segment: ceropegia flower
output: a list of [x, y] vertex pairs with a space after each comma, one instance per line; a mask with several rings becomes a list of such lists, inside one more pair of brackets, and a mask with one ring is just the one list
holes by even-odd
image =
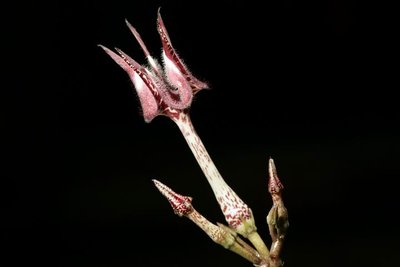
[[[157, 115], [165, 115], [171, 118], [178, 126], [207, 179], [211, 187], [229, 226], [237, 232], [251, 241], [263, 257], [267, 257], [269, 252], [263, 241], [258, 234], [252, 211], [226, 183], [215, 166], [201, 140], [194, 129], [187, 111], [191, 104], [194, 94], [203, 88], [207, 88], [207, 84], [194, 77], [177, 54], [172, 45], [159, 11], [158, 10], [157, 27], [162, 43], [162, 67], [156, 59], [152, 57], [139, 34], [134, 27], [127, 22], [128, 27], [140, 45], [148, 61], [148, 66], [141, 65], [131, 58], [120, 49], [116, 49], [116, 53], [105, 47], [101, 46], [108, 55], [127, 72], [136, 89], [142, 108], [145, 121], [149, 122]], [[187, 198], [185, 202], [178, 202], [180, 208], [191, 202]], [[181, 212], [178, 208], [174, 210]]]
[[110, 57], [127, 72], [136, 89], [142, 108], [145, 121], [150, 122], [156, 115], [163, 114], [168, 116], [177, 124], [206, 176], [211, 186], [229, 225], [240, 233], [245, 236], [252, 232], [256, 229], [253, 217], [251, 210], [247, 206], [224, 181], [215, 166], [191, 123], [189, 115], [185, 112], [190, 105], [194, 94], [203, 88], [207, 88], [207, 84], [200, 81], [192, 75], [175, 51], [172, 45], [159, 11], [158, 10], [157, 27], [162, 43], [162, 50], [163, 68], [154, 57], [152, 57], [136, 29], [126, 21], [128, 27], [138, 42], [144, 52], [148, 62], [148, 66], [142, 66], [126, 54], [121, 49], [116, 49], [116, 53], [105, 47], [101, 46]]
[[[145, 121], [149, 122], [158, 115], [165, 115], [172, 119], [178, 126], [210, 185], [224, 215], [229, 227], [219, 223], [216, 225], [210, 222], [193, 208], [191, 197], [179, 195], [163, 184], [156, 180], [152, 180], [160, 192], [167, 198], [176, 214], [190, 219], [208, 234], [213, 241], [251, 261], [255, 266], [266, 267], [281, 267], [282, 263], [279, 257], [288, 224], [287, 212], [282, 200], [281, 193], [283, 186], [278, 178], [273, 160], [269, 160], [269, 177], [268, 188], [273, 200], [273, 206], [267, 217], [267, 221], [273, 242], [270, 252], [257, 232], [252, 211], [226, 183], [215, 166], [200, 138], [197, 134], [191, 121], [188, 111], [194, 95], [202, 89], [208, 88], [207, 84], [194, 77], [177, 54], [172, 45], [158, 9], [157, 28], [162, 44], [162, 64], [152, 57], [136, 29], [126, 20], [126, 24], [140, 45], [148, 61], [148, 65], [141, 65], [131, 58], [120, 49], [116, 48], [116, 53], [103, 46], [99, 45], [117, 64], [125, 70], [134, 85], [140, 101]], [[254, 248], [249, 245], [240, 238], [237, 233], [245, 237], [253, 244]]]
[[145, 121], [149, 122], [158, 115], [166, 115], [172, 118], [177, 116], [182, 111], [190, 107], [192, 101], [193, 95], [200, 90], [208, 87], [207, 84], [194, 77], [177, 54], [173, 47], [159, 11], [158, 10], [157, 28], [162, 44], [162, 56], [163, 66], [161, 66], [156, 59], [151, 56], [141, 37], [134, 27], [127, 21], [126, 22], [128, 27], [140, 45], [145, 54], [148, 62], [148, 66], [141, 65], [121, 50], [116, 48], [117, 53], [101, 45], [99, 45], [118, 65], [126, 71], [134, 85], [140, 101]]
[[181, 195], [175, 192], [170, 188], [157, 180], [153, 179], [155, 185], [162, 195], [166, 197], [174, 211], [174, 213], [181, 217], [184, 216], [188, 218], [204, 231], [214, 242], [242, 256], [254, 264], [259, 264], [262, 260], [254, 249], [241, 240], [233, 230], [219, 223], [216, 225], [209, 221], [197, 211], [196, 211], [192, 205], [192, 198], [190, 197]]

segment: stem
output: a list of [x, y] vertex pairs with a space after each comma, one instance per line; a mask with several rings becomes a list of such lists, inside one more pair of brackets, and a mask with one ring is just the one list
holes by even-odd
[[264, 259], [268, 258], [270, 253], [264, 242], [261, 238], [258, 232], [254, 231], [248, 235], [248, 238], [250, 241], [255, 247], [260, 254]]
[[241, 256], [254, 264], [260, 264], [261, 260], [257, 255], [254, 249], [250, 247], [243, 246], [238, 242], [233, 234], [229, 231], [219, 225], [215, 225], [210, 222], [204, 217], [194, 209], [194, 210], [185, 216], [192, 221], [204, 231], [214, 242], [235, 253]]
[[248, 251], [251, 251], [255, 257], [259, 257], [259, 252], [257, 251], [251, 246], [241, 239], [235, 231], [229, 227], [217, 222], [217, 225], [222, 228], [229, 232], [234, 236], [237, 243]]

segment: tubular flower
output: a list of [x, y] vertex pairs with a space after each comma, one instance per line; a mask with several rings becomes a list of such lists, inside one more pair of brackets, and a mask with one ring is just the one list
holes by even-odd
[[158, 115], [165, 115], [171, 118], [175, 118], [183, 111], [189, 108], [193, 99], [193, 95], [202, 89], [207, 88], [207, 84], [194, 77], [177, 54], [173, 47], [158, 9], [157, 28], [162, 44], [162, 56], [163, 66], [161, 66], [156, 59], [151, 56], [141, 37], [134, 27], [126, 20], [126, 24], [138, 42], [144, 52], [148, 62], [148, 66], [141, 65], [121, 50], [116, 48], [116, 53], [104, 46], [99, 45], [129, 76], [137, 92], [142, 109], [145, 121], [149, 122]]
[[[214, 242], [240, 255], [257, 266], [264, 267], [281, 267], [283, 263], [280, 258], [283, 243], [289, 225], [288, 214], [283, 202], [282, 195], [283, 186], [278, 177], [274, 161], [269, 158], [268, 169], [269, 173], [268, 190], [272, 198], [273, 206], [267, 216], [267, 222], [272, 242], [270, 251], [258, 233], [252, 210], [234, 191], [224, 180], [216, 167], [194, 127], [190, 118], [189, 110], [195, 94], [203, 89], [208, 88], [207, 84], [194, 77], [177, 54], [173, 46], [158, 9], [157, 30], [160, 36], [162, 45], [161, 64], [151, 55], [137, 30], [126, 20], [126, 24], [143, 51], [147, 61], [147, 65], [141, 65], [121, 50], [115, 47], [115, 52], [103, 46], [99, 45], [128, 75], [133, 84], [139, 98], [145, 122], [151, 122], [157, 115], [163, 115], [168, 117], [176, 124], [208, 181], [224, 216], [228, 226], [218, 223], [214, 225], [193, 208], [191, 197], [178, 194], [167, 186], [156, 180], [152, 180], [163, 196], [165, 196], [178, 216], [188, 218], [204, 231]], [[253, 246], [243, 241], [238, 234], [249, 240]]]
[[[167, 116], [176, 123], [209, 183], [217, 201], [231, 230], [235, 231], [250, 241], [258, 252], [254, 252], [236, 239], [235, 246], [231, 244], [232, 236], [223, 227], [212, 224], [194, 210], [191, 204], [192, 199], [175, 193], [166, 186], [155, 180], [155, 184], [162, 194], [168, 199], [176, 214], [187, 217], [193, 221], [205, 231], [216, 242], [226, 247], [232, 246], [232, 250], [244, 256], [254, 263], [258, 263], [260, 259], [265, 260], [269, 257], [269, 250], [259, 235], [257, 229], [252, 211], [225, 181], [219, 172], [192, 124], [188, 111], [195, 94], [202, 89], [208, 88], [207, 84], [194, 77], [177, 54], [173, 47], [158, 9], [157, 29], [161, 39], [162, 47], [162, 64], [152, 57], [138, 32], [130, 23], [126, 21], [127, 26], [138, 42], [142, 49], [148, 62], [146, 66], [138, 63], [117, 47], [114, 52], [104, 46], [100, 46], [129, 76], [137, 92], [145, 121], [149, 122], [158, 115], [163, 115]], [[270, 191], [273, 196], [278, 196], [280, 188], [279, 180], [271, 180]]]
[[116, 53], [105, 47], [100, 45], [100, 46], [115, 62], [127, 72], [137, 92], [141, 105], [145, 121], [149, 122], [158, 115], [165, 115], [169, 117], [177, 124], [205, 175], [213, 190], [219, 204], [229, 225], [242, 235], [246, 236], [256, 230], [253, 215], [251, 210], [236, 194], [225, 182], [212, 161], [200, 138], [197, 134], [191, 122], [190, 117], [187, 111], [191, 104], [194, 95], [203, 88], [208, 88], [207, 84], [194, 77], [177, 54], [173, 47], [163, 21], [160, 14], [160, 10], [158, 10], [157, 25], [157, 29], [161, 39], [162, 47], [162, 58], [163, 66], [150, 54], [140, 35], [137, 31], [130, 23], [126, 21], [128, 27], [140, 45], [148, 61], [148, 66], [143, 66], [138, 63], [121, 50], [116, 48]]

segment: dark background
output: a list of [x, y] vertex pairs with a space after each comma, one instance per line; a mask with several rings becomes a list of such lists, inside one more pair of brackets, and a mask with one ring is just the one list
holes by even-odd
[[285, 187], [284, 195], [291, 222], [284, 253], [285, 266], [394, 266], [398, 260], [398, 201], [396, 181], [399, 176], [399, 110], [395, 91], [398, 87], [394, 52], [396, 32], [390, 6], [344, 1], [235, 1], [132, 1], [54, 1], [50, 4], [17, 3], [9, 9], [10, 15], [5, 24], [4, 57], [7, 68], [3, 91], [6, 95], [3, 107], [4, 177], [2, 184], [2, 242], [6, 248], [1, 260], [5, 266], [39, 265], [72, 266], [251, 266], [246, 261], [215, 244], [188, 219], [176, 217], [166, 201], [153, 186], [151, 179], [156, 178], [183, 194], [193, 196], [196, 209], [213, 222], [224, 220], [210, 188], [177, 127], [165, 117], [158, 117], [148, 125], [140, 115], [139, 103], [126, 74], [95, 45], [118, 46], [138, 61], [144, 63], [143, 53], [124, 23], [125, 17], [138, 29], [153, 55], [160, 56], [160, 43], [155, 24], [159, 6], [174, 46], [196, 76], [210, 83], [212, 89], [198, 93], [192, 106], [191, 115], [196, 128], [224, 179], [253, 210], [260, 234], [270, 243], [264, 219], [272, 204], [266, 186], [268, 157], [273, 157]]

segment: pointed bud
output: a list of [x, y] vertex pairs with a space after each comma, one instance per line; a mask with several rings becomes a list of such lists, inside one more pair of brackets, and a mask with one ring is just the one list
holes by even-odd
[[192, 198], [187, 196], [183, 196], [179, 194], [178, 194], [168, 187], [160, 182], [154, 179], [152, 180], [157, 188], [164, 197], [166, 197], [174, 211], [174, 213], [181, 217], [181, 216], [185, 216], [193, 212], [193, 208], [191, 202], [192, 202]]
[[269, 174], [268, 189], [269, 193], [274, 194], [278, 194], [284, 188], [277, 174], [276, 168], [274, 162], [272, 158], [270, 158], [269, 161]]

